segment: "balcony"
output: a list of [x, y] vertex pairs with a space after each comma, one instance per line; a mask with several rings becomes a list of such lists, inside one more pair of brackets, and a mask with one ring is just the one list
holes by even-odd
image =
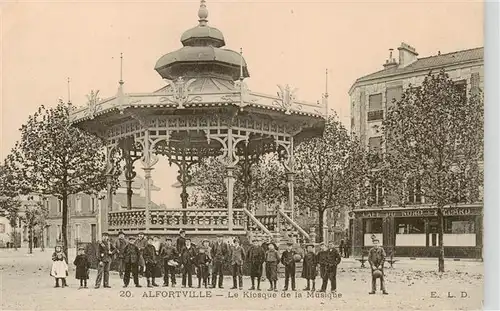
[[384, 116], [383, 110], [375, 110], [373, 111], [368, 111], [367, 120], [370, 121], [374, 121], [383, 120], [383, 116]]

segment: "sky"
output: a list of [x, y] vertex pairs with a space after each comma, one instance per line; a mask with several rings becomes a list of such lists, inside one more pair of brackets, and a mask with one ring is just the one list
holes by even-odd
[[[415, 47], [421, 57], [483, 46], [483, 4], [479, 1], [327, 1], [238, 1], [234, 0], [218, 1], [207, 0], [209, 25], [223, 31], [227, 48], [238, 51], [241, 47], [251, 76], [246, 81], [251, 90], [261, 93], [276, 94], [278, 84], [288, 84], [297, 89], [297, 99], [313, 102], [320, 99], [325, 90], [325, 68], [329, 71], [328, 83], [329, 103], [348, 127], [350, 118], [348, 90], [357, 78], [382, 69], [390, 48], [396, 49], [403, 41]], [[70, 76], [70, 100], [78, 107], [86, 104], [86, 95], [92, 90], [99, 90], [102, 98], [113, 96], [117, 89], [120, 71], [120, 52], [124, 58], [123, 73], [125, 92], [152, 92], [166, 84], [154, 70], [155, 63], [163, 55], [181, 47], [180, 36], [184, 31], [197, 25], [199, 1], [14, 1], [0, 4], [0, 160], [4, 159], [20, 136], [18, 129], [40, 105], [56, 106], [58, 98], [68, 99], [67, 80]], [[175, 182], [176, 167], [169, 168], [166, 160], [161, 160], [153, 173], [153, 182], [164, 190], [152, 195], [155, 202], [178, 206], [178, 193], [169, 187]]]

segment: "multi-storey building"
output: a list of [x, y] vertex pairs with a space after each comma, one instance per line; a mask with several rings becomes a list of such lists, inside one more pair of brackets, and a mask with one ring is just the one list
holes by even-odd
[[[450, 77], [469, 94], [476, 89], [482, 89], [484, 84], [484, 70], [483, 57], [484, 51], [482, 47], [442, 54], [419, 58], [416, 49], [403, 42], [398, 49], [399, 59], [392, 58], [392, 48], [389, 58], [383, 65], [383, 70], [358, 78], [349, 90], [351, 105], [351, 132], [358, 137], [369, 149], [382, 152], [385, 148], [380, 127], [387, 111], [393, 103], [393, 99], [400, 100], [405, 89], [411, 86], [420, 86], [427, 74], [444, 69]], [[366, 247], [370, 247], [372, 235], [378, 236], [383, 245], [393, 248], [398, 256], [436, 256], [438, 251], [437, 242], [438, 225], [435, 208], [425, 202], [425, 196], [419, 195], [420, 191], [410, 191], [406, 200], [409, 204], [404, 208], [396, 206], [384, 200], [384, 188], [374, 184], [368, 207], [351, 212], [350, 229], [355, 253], [359, 253]], [[462, 257], [469, 256], [480, 257], [482, 248], [482, 202], [470, 205], [460, 204], [445, 210], [444, 243], [447, 257]]]

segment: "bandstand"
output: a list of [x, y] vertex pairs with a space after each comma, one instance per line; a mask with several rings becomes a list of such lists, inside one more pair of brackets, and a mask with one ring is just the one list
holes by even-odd
[[[304, 241], [311, 239], [310, 235], [294, 222], [290, 214], [294, 205], [294, 169], [293, 150], [295, 145], [310, 138], [322, 135], [326, 112], [326, 95], [321, 103], [308, 103], [295, 99], [295, 91], [288, 86], [279, 86], [278, 96], [255, 93], [247, 88], [244, 79], [250, 76], [242, 54], [225, 48], [224, 36], [219, 30], [208, 25], [206, 3], [202, 0], [198, 12], [199, 24], [182, 35], [181, 40], [183, 47], [160, 58], [154, 68], [167, 83], [165, 87], [152, 93], [130, 94], [124, 92], [124, 83], [121, 78], [116, 96], [101, 100], [98, 92], [90, 92], [87, 106], [73, 110], [71, 118], [73, 125], [104, 139], [107, 147], [108, 181], [112, 180], [115, 166], [124, 163], [125, 174], [129, 186], [135, 176], [134, 163], [140, 163], [145, 176], [146, 209], [136, 209], [130, 198], [127, 210], [115, 211], [112, 207], [113, 194], [109, 185], [107, 194], [108, 204], [102, 210], [102, 230], [115, 234], [120, 230], [132, 233], [143, 231], [149, 234], [177, 234], [180, 228], [186, 229], [188, 235], [203, 236], [221, 233], [236, 236], [249, 234], [274, 236], [283, 234]], [[233, 207], [233, 187], [236, 180], [234, 172], [237, 163], [249, 168], [254, 160], [260, 156], [272, 152], [278, 153], [286, 169], [289, 192], [288, 203], [285, 210], [279, 208], [273, 215], [255, 216], [245, 206]], [[226, 172], [227, 208], [220, 209], [189, 208], [186, 188], [190, 181], [190, 167], [205, 157], [215, 157], [224, 165]], [[178, 180], [182, 188], [181, 208], [150, 209], [151, 193], [150, 188], [152, 172], [160, 156], [166, 157], [170, 164], [176, 164], [179, 169]], [[129, 187], [129, 199], [132, 192]]]

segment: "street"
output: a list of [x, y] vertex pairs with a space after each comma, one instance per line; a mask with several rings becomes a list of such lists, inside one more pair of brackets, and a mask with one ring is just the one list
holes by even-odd
[[[49, 276], [52, 249], [41, 252], [38, 248], [29, 256], [26, 249], [14, 250], [0, 249], [1, 289], [1, 310], [137, 310], [139, 305], [141, 310], [313, 310], [330, 310], [334, 309], [353, 310], [476, 310], [482, 309], [483, 291], [483, 263], [473, 261], [445, 261], [447, 272], [441, 274], [437, 272], [437, 261], [433, 259], [401, 260], [396, 263], [393, 269], [386, 268], [386, 285], [389, 295], [383, 295], [379, 292], [374, 295], [368, 295], [371, 284], [369, 268], [360, 268], [360, 263], [352, 259], [343, 260], [339, 266], [337, 277], [337, 294], [331, 294], [328, 289], [326, 294], [301, 291], [305, 286], [305, 281], [297, 276], [297, 292], [283, 292], [284, 278], [278, 281], [279, 292], [267, 292], [268, 282], [263, 282], [261, 292], [247, 290], [250, 286], [250, 278], [244, 277], [244, 290], [228, 290], [233, 285], [230, 276], [224, 279], [224, 289], [181, 289], [179, 277], [176, 288], [158, 287], [152, 289], [145, 287], [145, 279], [140, 280], [142, 288], [129, 287], [124, 289], [117, 273], [110, 273], [110, 289], [93, 289], [96, 271], [90, 271], [89, 289], [78, 289], [79, 281], [75, 279], [73, 262], [74, 252], [70, 252], [70, 269], [67, 288], [54, 288], [54, 279]], [[315, 284], [319, 289], [321, 281], [318, 277]], [[193, 284], [197, 284], [197, 279], [193, 277]]]

